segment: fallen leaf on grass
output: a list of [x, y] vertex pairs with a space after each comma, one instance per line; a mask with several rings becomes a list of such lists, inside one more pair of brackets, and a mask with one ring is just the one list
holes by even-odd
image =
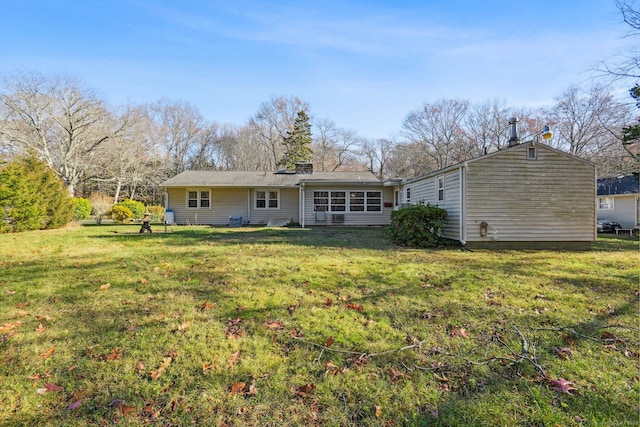
[[361, 312], [363, 312], [363, 304], [357, 305], [354, 303], [347, 303], [346, 306], [349, 309], [355, 310]]
[[328, 307], [332, 305], [332, 302], [330, 298], [326, 298], [325, 302], [324, 303], [325, 306]]
[[156, 379], [159, 378], [165, 369], [171, 365], [172, 359], [171, 357], [168, 357], [164, 358], [163, 362], [157, 370], [149, 372], [152, 379]]
[[231, 386], [231, 389], [229, 395], [231, 396], [235, 395], [239, 393], [243, 393], [244, 389], [246, 385], [244, 382], [237, 382]]
[[56, 320], [52, 317], [47, 315], [40, 315], [42, 316], [37, 316], [36, 319], [37, 320], [41, 322], [42, 321], [51, 321]]
[[326, 340], [326, 347], [331, 347], [334, 342], [334, 338], [335, 337], [331, 336]]
[[4, 325], [0, 326], [0, 333], [11, 331], [19, 327], [22, 323], [23, 322], [18, 321], [17, 322], [11, 323], [5, 323]]
[[75, 401], [68, 405], [67, 409], [70, 410], [74, 410], [79, 408], [84, 400], [85, 399], [79, 399]]
[[245, 396], [250, 396], [257, 395], [258, 391], [254, 381], [251, 385], [246, 386], [248, 385], [243, 382], [238, 382], [233, 384], [230, 391], [230, 397], [239, 394]]
[[451, 337], [460, 336], [466, 338], [468, 337], [468, 335], [467, 331], [463, 328], [453, 328], [451, 331], [450, 335]]
[[376, 405], [375, 408], [375, 414], [376, 418], [379, 418], [382, 414], [382, 407], [380, 405]]
[[139, 283], [145, 285], [149, 284], [149, 281], [146, 279], [143, 278], [139, 280]]
[[573, 394], [572, 392], [577, 390], [572, 382], [568, 381], [563, 378], [559, 378], [555, 380], [551, 379], [548, 379], [548, 382], [552, 389], [566, 394]]
[[41, 354], [41, 357], [45, 359], [46, 359], [52, 356], [55, 352], [55, 348], [53, 347], [50, 348]]
[[122, 416], [126, 416], [132, 412], [133, 412], [137, 409], [133, 406], [130, 406], [126, 405], [124, 400], [120, 399], [114, 399], [109, 403], [109, 407], [114, 410], [117, 410]]
[[211, 361], [211, 362], [207, 364], [206, 362], [201, 362], [202, 366], [202, 369], [203, 373], [216, 367], [215, 361]]
[[269, 320], [265, 322], [265, 326], [270, 329], [273, 330], [279, 330], [283, 328], [282, 323], [278, 321], [273, 320]]
[[117, 347], [115, 347], [112, 352], [112, 353], [106, 356], [106, 359], [107, 361], [111, 361], [122, 358], [121, 357], [121, 353], [119, 348]]
[[190, 323], [185, 321], [182, 324], [178, 326], [177, 330], [180, 332], [184, 332], [190, 325]]
[[109, 289], [111, 285], [110, 283], [108, 283], [101, 285], [98, 289], [98, 291], [103, 291]]
[[12, 317], [15, 318], [21, 318], [29, 315], [29, 312], [24, 310], [20, 310]]
[[225, 330], [225, 334], [228, 339], [237, 339], [242, 338], [246, 336], [246, 332], [240, 327], [242, 321], [241, 317], [236, 319], [228, 319], [227, 326]]
[[575, 340], [570, 336], [566, 334], [562, 334], [562, 338], [567, 344], [571, 346], [575, 346], [576, 344]]
[[389, 368], [389, 373], [391, 376], [390, 382], [396, 382], [404, 378], [411, 380], [412, 376], [408, 374], [403, 373], [403, 372], [393, 368]]
[[18, 308], [24, 308], [30, 305], [30, 302], [26, 301], [28, 302], [22, 302], [15, 304], [15, 307]]
[[553, 350], [556, 355], [560, 358], [566, 360], [568, 360], [573, 353], [574, 353], [572, 349], [567, 347], [561, 347], [563, 348], [555, 347], [554, 346]]
[[212, 309], [216, 307], [216, 303], [214, 302], [208, 302], [206, 299], [201, 305], [197, 307], [198, 311], [204, 311], [210, 309]]
[[346, 368], [341, 368], [333, 363], [332, 361], [327, 361], [325, 364], [325, 369], [327, 374], [336, 375], [344, 373], [348, 369]]
[[47, 382], [43, 388], [39, 388], [35, 391], [39, 394], [44, 394], [50, 392], [58, 392], [63, 390], [63, 387], [54, 384], [48, 383]]
[[42, 323], [41, 321], [38, 326], [35, 330], [36, 333], [40, 333], [44, 332], [45, 328], [43, 324]]
[[229, 359], [229, 361], [228, 368], [230, 369], [234, 367], [236, 362], [239, 360], [240, 356], [240, 351], [237, 351], [233, 353]]
[[298, 386], [294, 385], [291, 387], [291, 391], [296, 395], [300, 397], [306, 397], [315, 390], [316, 387], [315, 384], [306, 384]]

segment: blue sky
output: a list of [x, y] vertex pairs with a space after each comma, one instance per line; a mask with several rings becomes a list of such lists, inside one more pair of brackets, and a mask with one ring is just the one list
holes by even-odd
[[310, 103], [313, 117], [333, 120], [340, 127], [351, 129], [368, 138], [388, 137], [400, 131], [404, 117], [422, 104], [445, 98], [465, 99], [475, 103], [498, 100], [517, 108], [550, 105], [572, 82], [587, 87], [591, 84], [589, 69], [598, 61], [609, 60], [623, 53], [633, 40], [622, 38], [628, 30], [612, 0], [505, 1], [501, 0], [383, 1], [327, 1], [81, 0], [0, 0], [0, 73], [26, 71], [75, 74], [113, 105], [152, 102], [161, 98], [186, 101], [197, 107], [208, 120], [242, 126], [257, 110], [260, 104], [275, 96], [297, 96]]

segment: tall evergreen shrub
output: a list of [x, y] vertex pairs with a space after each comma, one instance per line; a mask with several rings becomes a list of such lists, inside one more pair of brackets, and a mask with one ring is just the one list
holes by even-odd
[[43, 162], [39, 160], [33, 155], [29, 155], [4, 164], [0, 169], [0, 232], [16, 232], [30, 230], [57, 228], [67, 224], [71, 220], [73, 212], [73, 205], [67, 191], [59, 177]]

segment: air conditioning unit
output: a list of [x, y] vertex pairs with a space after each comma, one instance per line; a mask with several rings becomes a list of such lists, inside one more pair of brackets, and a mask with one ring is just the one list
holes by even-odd
[[335, 223], [344, 223], [344, 214], [333, 214], [332, 217], [332, 222]]

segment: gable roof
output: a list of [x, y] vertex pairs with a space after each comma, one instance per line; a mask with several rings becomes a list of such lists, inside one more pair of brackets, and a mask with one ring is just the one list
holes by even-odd
[[346, 172], [315, 172], [308, 174], [285, 173], [279, 172], [235, 171], [185, 171], [162, 183], [162, 187], [246, 187], [293, 187], [302, 182], [345, 183], [362, 182], [382, 184], [380, 180], [370, 171]]
[[609, 178], [601, 178], [597, 180], [597, 195], [612, 195], [635, 194], [640, 193], [638, 176], [631, 174], [631, 175]]
[[405, 184], [442, 174], [454, 170], [458, 169], [468, 164], [486, 159], [513, 150], [520, 149], [524, 147], [538, 147], [572, 159], [583, 163], [595, 166], [593, 162], [551, 147], [545, 144], [533, 141], [529, 141], [511, 146], [486, 154], [470, 159], [458, 163], [422, 176], [409, 178], [405, 180]]

